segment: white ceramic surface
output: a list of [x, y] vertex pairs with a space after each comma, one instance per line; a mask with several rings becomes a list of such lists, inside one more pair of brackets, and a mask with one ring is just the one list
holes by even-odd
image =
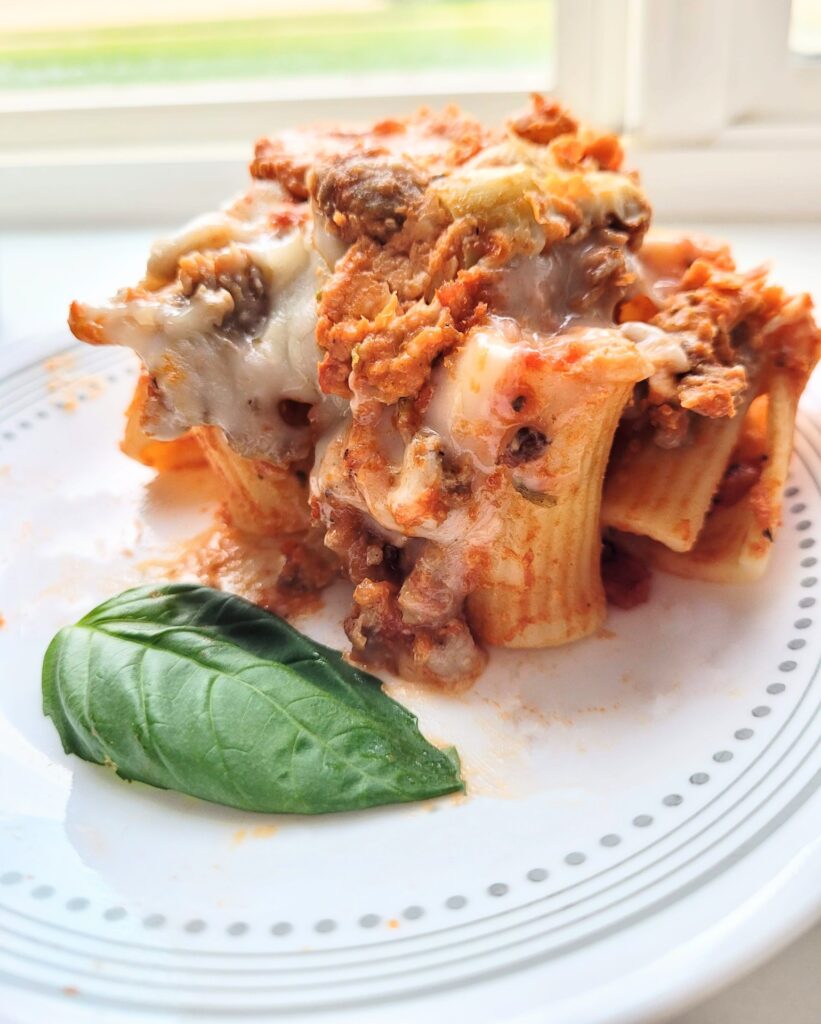
[[[393, 691], [416, 711], [428, 736], [458, 745], [470, 788], [468, 798], [312, 820], [249, 815], [123, 782], [102, 769], [65, 756], [39, 705], [39, 663], [51, 634], [105, 597], [152, 574], [209, 521], [214, 495], [198, 473], [160, 481], [118, 453], [117, 439], [135, 365], [123, 352], [74, 348], [70, 359], [43, 366], [43, 346], [66, 344], [59, 339], [32, 346], [16, 374], [7, 365], [0, 387], [0, 646], [0, 995], [53, 1019], [173, 1019], [192, 1009], [215, 1019], [277, 1015], [357, 1021], [550, 1020], [550, 1024], [646, 1020], [677, 1007], [754, 963], [809, 923], [821, 909], [818, 679], [821, 633], [816, 539], [821, 518], [821, 431], [811, 410], [804, 412], [776, 555], [765, 581], [751, 588], [716, 587], [656, 576], [651, 603], [630, 613], [614, 612], [603, 635], [556, 652], [495, 654], [485, 679], [467, 696], [446, 699], [400, 684]], [[320, 615], [300, 625], [327, 642], [342, 644], [338, 621], [347, 596], [341, 584]]]

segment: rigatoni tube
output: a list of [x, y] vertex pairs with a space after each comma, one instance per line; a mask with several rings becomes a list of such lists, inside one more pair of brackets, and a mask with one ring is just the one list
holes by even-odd
[[486, 643], [510, 647], [544, 647], [562, 644], [588, 635], [600, 626], [605, 616], [605, 601], [600, 575], [600, 514], [602, 482], [616, 427], [634, 384], [648, 375], [647, 365], [634, 346], [615, 330], [589, 328], [568, 332], [531, 349], [518, 361], [519, 375], [517, 387], [526, 400], [518, 413], [527, 417], [527, 429], [545, 440], [541, 449], [517, 427], [500, 459], [505, 472], [488, 480], [502, 530], [487, 551], [478, 586], [468, 597], [468, 617], [475, 634]]
[[265, 460], [245, 458], [236, 453], [229, 445], [222, 430], [214, 425], [194, 428], [194, 432], [212, 469], [221, 481], [225, 503], [233, 525], [247, 533], [274, 536], [305, 530], [309, 523], [309, 511], [307, 499], [307, 474], [294, 464], [275, 464]]
[[740, 436], [747, 402], [732, 418], [712, 419], [694, 416], [689, 443], [677, 448], [665, 449], [655, 445], [650, 429], [636, 437], [626, 437], [617, 441], [607, 473], [602, 506], [602, 522], [604, 526], [648, 537], [677, 552], [688, 551], [695, 545], [732, 452]]

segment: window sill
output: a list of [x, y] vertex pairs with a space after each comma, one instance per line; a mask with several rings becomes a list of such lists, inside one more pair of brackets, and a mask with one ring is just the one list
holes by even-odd
[[[439, 107], [455, 101], [490, 124], [501, 124], [511, 111], [525, 104], [528, 91], [543, 87], [546, 76], [531, 70], [493, 77], [491, 86], [479, 76], [433, 74], [336, 79], [337, 93], [328, 96], [329, 80], [300, 80], [286, 96], [282, 82], [210, 84], [196, 86], [120, 88], [102, 96], [98, 89], [61, 93], [63, 107], [54, 107], [55, 98], [38, 93], [0, 95], [0, 210], [0, 222], [12, 227], [124, 226], [163, 221], [178, 222], [217, 205], [245, 185], [254, 138], [292, 125], [322, 121], [366, 121], [409, 112], [424, 104]], [[662, 219], [781, 220], [821, 220], [821, 127], [815, 123], [760, 122], [735, 124], [710, 141], [683, 143], [671, 140], [628, 138], [628, 162], [639, 171], [655, 210]]]
[[532, 91], [548, 89], [550, 77], [549, 68], [495, 73], [491, 77], [470, 71], [283, 78], [260, 81], [237, 81], [0, 92], [0, 154], [12, 155], [43, 148], [73, 150], [79, 145], [112, 149], [133, 145], [207, 144], [248, 140], [303, 122], [368, 120], [411, 112], [421, 105], [441, 106], [454, 101], [488, 122], [500, 121]]
[[801, 221], [821, 219], [821, 196], [817, 187], [821, 176], [821, 132], [816, 125], [753, 125], [730, 128], [714, 142], [689, 145], [664, 144], [642, 145], [638, 140], [628, 145], [629, 159], [640, 171], [643, 183], [656, 211], [666, 218], [712, 218], [732, 220]]

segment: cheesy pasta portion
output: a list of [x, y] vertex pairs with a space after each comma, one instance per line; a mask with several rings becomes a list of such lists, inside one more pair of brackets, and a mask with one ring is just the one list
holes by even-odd
[[[205, 459], [222, 481], [228, 513], [245, 534], [321, 540], [355, 589], [345, 627], [355, 660], [449, 687], [464, 686], [482, 671], [487, 645], [545, 648], [595, 633], [606, 617], [606, 592], [620, 603], [635, 603], [622, 586], [603, 585], [601, 561], [604, 530], [610, 573], [621, 564], [633, 582], [646, 577], [636, 559], [683, 575], [714, 580], [754, 579], [764, 568], [778, 522], [797, 400], [817, 359], [820, 339], [807, 296], [788, 297], [759, 270], [740, 273], [726, 248], [709, 240], [648, 233], [652, 212], [635, 173], [624, 170], [620, 140], [582, 126], [555, 102], [535, 95], [530, 110], [492, 131], [453, 108], [359, 128], [296, 129], [257, 143], [248, 192], [153, 247], [143, 280], [100, 306], [73, 303], [69, 323], [76, 336], [89, 343], [126, 345], [140, 354], [145, 370], [129, 412], [124, 450], [160, 470]], [[323, 585], [293, 560], [286, 587]]]

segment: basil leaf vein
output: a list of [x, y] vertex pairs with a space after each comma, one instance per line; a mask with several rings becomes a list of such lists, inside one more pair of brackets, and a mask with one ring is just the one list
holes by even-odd
[[382, 692], [379, 680], [345, 662], [339, 653], [308, 639], [282, 620], [237, 597], [193, 584], [137, 587], [107, 601], [56, 635], [45, 655], [43, 670], [43, 707], [58, 729], [65, 751], [91, 761], [113, 765], [120, 776], [248, 810], [271, 812], [322, 813], [430, 798], [465, 789], [455, 751], [435, 748], [419, 733], [415, 716]]

